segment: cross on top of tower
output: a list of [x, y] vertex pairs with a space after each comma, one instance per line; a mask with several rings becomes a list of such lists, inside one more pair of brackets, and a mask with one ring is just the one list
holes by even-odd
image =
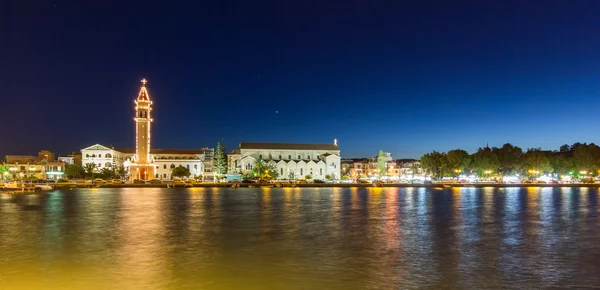
[[147, 81], [145, 78], [141, 80], [142, 84], [142, 86], [140, 90], [139, 94], [137, 98], [138, 101], [149, 101], [149, 96], [147, 90], [145, 86], [147, 82]]

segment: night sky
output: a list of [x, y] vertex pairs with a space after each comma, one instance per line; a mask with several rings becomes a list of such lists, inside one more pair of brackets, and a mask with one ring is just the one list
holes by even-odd
[[417, 158], [427, 151], [461, 148], [471, 152], [484, 145], [499, 146], [508, 141], [524, 148], [558, 149], [561, 144], [579, 142], [599, 142], [600, 104], [600, 1], [366, 1], [290, 1], [189, 1], [185, 5], [175, 1], [52, 1], [10, 0], [0, 3], [0, 87], [1, 115], [0, 154], [36, 154], [41, 148], [65, 154], [97, 143], [119, 147], [134, 147], [133, 101], [139, 91], [140, 79], [146, 78], [154, 106], [153, 148], [192, 148], [213, 147], [222, 139], [230, 151], [240, 142], [276, 142], [331, 143], [337, 137], [344, 157], [375, 156], [380, 148], [399, 158]]

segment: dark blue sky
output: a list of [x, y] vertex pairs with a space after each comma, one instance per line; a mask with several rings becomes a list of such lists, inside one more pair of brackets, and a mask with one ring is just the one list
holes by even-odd
[[419, 157], [427, 151], [461, 148], [471, 151], [487, 143], [496, 147], [506, 142], [525, 147], [557, 148], [564, 143], [599, 142], [598, 134], [600, 95], [600, 1], [287, 1], [190, 1], [186, 4], [157, 1], [7, 1], [0, 10], [0, 90], [2, 135], [0, 139], [0, 154], [32, 154], [43, 148], [64, 153], [98, 143], [123, 147], [134, 147], [132, 103], [139, 89], [139, 80], [145, 76], [154, 105], [154, 148], [196, 148], [215, 145], [222, 138], [230, 150], [240, 142], [285, 142], [330, 143], [337, 137], [344, 157], [375, 155], [380, 148], [399, 158]]

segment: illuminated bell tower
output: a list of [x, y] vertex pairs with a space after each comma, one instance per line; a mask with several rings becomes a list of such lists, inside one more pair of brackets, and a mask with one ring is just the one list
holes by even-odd
[[151, 141], [151, 124], [153, 120], [151, 117], [152, 105], [153, 103], [150, 99], [146, 86], [147, 80], [143, 78], [142, 82], [142, 86], [135, 102], [135, 117], [134, 117], [136, 133], [136, 151], [134, 156], [130, 165], [130, 175], [132, 179], [148, 180], [154, 178], [154, 165], [150, 155]]

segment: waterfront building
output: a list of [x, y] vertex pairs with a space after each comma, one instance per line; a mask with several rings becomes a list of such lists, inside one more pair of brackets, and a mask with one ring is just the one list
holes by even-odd
[[130, 180], [137, 179], [143, 180], [154, 179], [168, 180], [172, 178], [172, 170], [180, 165], [189, 169], [192, 177], [207, 179], [213, 179], [212, 166], [212, 160], [215, 150], [211, 148], [193, 149], [152, 149], [152, 122], [151, 113], [153, 103], [146, 87], [147, 82], [144, 78], [139, 94], [135, 100], [135, 113], [134, 117], [135, 131], [135, 148], [123, 148], [119, 149], [99, 144], [90, 146], [81, 150], [81, 162], [84, 167], [90, 163], [96, 164], [96, 170], [100, 171], [104, 168], [115, 169], [123, 165], [128, 172]]
[[56, 161], [47, 162], [43, 161], [36, 161], [21, 163], [17, 161], [12, 163], [5, 163], [1, 165], [8, 167], [8, 171], [4, 172], [2, 179], [8, 180], [13, 179], [40, 179], [47, 180], [45, 179], [56, 180], [63, 177], [66, 164], [62, 162]]
[[419, 176], [423, 174], [423, 171], [420, 165], [420, 161], [413, 159], [400, 159], [394, 160], [391, 153], [385, 153], [386, 168], [386, 172], [381, 174], [378, 170], [378, 157], [346, 159], [342, 160], [342, 174], [348, 176], [353, 179], [366, 178], [371, 178], [379, 176], [384, 176], [391, 179], [410, 179], [415, 176]]
[[26, 179], [30, 178], [41, 179], [51, 179], [55, 180], [61, 178], [64, 173], [66, 163], [61, 161], [56, 161], [54, 157], [55, 154], [47, 150], [41, 150], [37, 156], [33, 155], [6, 155], [4, 164], [2, 165], [8, 167], [8, 171], [5, 172], [3, 178], [8, 179], [16, 178], [17, 179]]
[[58, 157], [58, 159], [69, 164], [73, 164], [77, 165], [82, 166], [82, 155], [81, 151], [74, 151], [76, 152], [71, 152], [67, 154], [64, 156]]
[[57, 160], [55, 159], [55, 155], [54, 153], [47, 150], [40, 150], [42, 151], [38, 152], [38, 159], [40, 160], [53, 161]]
[[5, 162], [8, 164], [21, 164], [36, 163], [39, 161], [37, 157], [38, 156], [28, 155], [6, 155], [5, 158]]
[[[211, 148], [203, 148], [201, 149], [193, 149], [189, 150], [181, 149], [176, 149], [172, 150], [166, 149], [151, 149], [149, 156], [153, 167], [152, 171], [154, 175], [151, 177], [146, 177], [146, 179], [155, 179], [168, 180], [172, 179], [171, 172], [175, 167], [182, 166], [188, 168], [192, 176], [202, 176], [206, 178], [212, 178], [212, 172], [205, 172], [205, 162], [212, 162], [212, 154], [214, 150]], [[82, 163], [84, 167], [89, 163], [96, 163], [96, 168], [99, 172], [103, 168], [107, 168], [111, 169], [123, 166], [131, 170], [128, 162], [135, 158], [136, 150], [132, 148], [120, 148], [118, 149], [98, 144], [82, 149]], [[136, 177], [143, 177], [138, 174], [131, 178], [136, 179], [140, 179]]]
[[75, 164], [75, 158], [72, 156], [61, 156], [63, 157], [58, 157], [58, 161], [62, 162], [68, 165], [72, 165]]
[[278, 143], [250, 143], [242, 142], [239, 147], [233, 150], [228, 156], [229, 173], [244, 173], [253, 169], [257, 160], [262, 160], [267, 163], [274, 166], [278, 172], [279, 179], [304, 179], [306, 175], [310, 175], [314, 179], [318, 179], [325, 180], [327, 175], [331, 175], [332, 179], [339, 179], [341, 176], [341, 164], [340, 149], [335, 140], [333, 144], [300, 144]]
[[400, 176], [417, 175], [421, 175], [423, 174], [423, 170], [421, 167], [420, 161], [415, 159], [400, 159], [395, 161], [397, 165], [397, 166], [400, 170]]

